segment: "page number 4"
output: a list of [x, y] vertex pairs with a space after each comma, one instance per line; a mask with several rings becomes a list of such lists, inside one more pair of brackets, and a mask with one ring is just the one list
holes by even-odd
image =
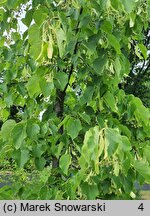
[[143, 211], [144, 209], [143, 203], [141, 203], [138, 208], [139, 210]]

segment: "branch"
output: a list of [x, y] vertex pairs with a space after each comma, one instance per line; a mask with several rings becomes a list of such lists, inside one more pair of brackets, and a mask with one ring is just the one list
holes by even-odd
[[[64, 92], [66, 92], [67, 89], [70, 81], [71, 76], [73, 72], [74, 66], [72, 62], [70, 69], [68, 79], [68, 81], [63, 91]], [[77, 40], [74, 48], [73, 55], [76, 55], [77, 54], [79, 41]], [[79, 30], [80, 19], [77, 24], [76, 30], [76, 34], [78, 34]], [[81, 15], [83, 11], [83, 10], [82, 6], [80, 9], [80, 13], [79, 14]]]
[[[56, 89], [56, 95], [55, 110], [56, 114], [59, 119], [62, 119], [63, 118], [64, 102], [65, 97], [67, 88], [69, 84], [72, 73], [73, 73], [74, 67], [73, 62], [70, 67], [68, 78], [68, 81], [63, 91], [62, 91], [58, 89]], [[55, 157], [53, 157], [52, 164], [52, 168], [57, 168], [59, 165], [59, 159], [58, 159]], [[75, 46], [74, 45], [74, 49], [73, 54], [75, 55], [77, 53], [78, 47], [78, 43], [79, 43], [77, 39]], [[79, 30], [79, 25], [80, 21], [78, 21], [76, 30], [76, 34], [78, 34]], [[62, 125], [59, 130], [59, 133], [62, 134], [63, 134], [63, 125]], [[80, 15], [82, 14], [83, 8], [81, 7], [80, 11]], [[59, 141], [56, 143], [59, 144]]]

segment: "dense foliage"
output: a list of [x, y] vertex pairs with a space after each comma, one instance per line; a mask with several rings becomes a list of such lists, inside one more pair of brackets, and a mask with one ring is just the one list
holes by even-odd
[[[143, 54], [136, 53], [136, 56], [135, 53], [134, 46], [132, 46], [132, 50], [130, 54], [131, 69], [129, 74], [128, 77], [124, 78], [120, 84], [121, 85], [120, 87], [124, 89], [126, 93], [131, 94], [131, 93], [140, 98], [145, 106], [148, 107], [150, 107], [150, 54], [150, 27], [147, 27], [149, 28], [145, 31], [143, 28], [143, 35], [141, 39], [143, 43], [147, 50], [147, 55], [145, 59], [143, 55]], [[136, 44], [136, 40], [134, 40], [133, 43]]]
[[[0, 149], [1, 153], [0, 162], [1, 168], [6, 160], [13, 164], [13, 173], [17, 172], [17, 180], [23, 171], [23, 176], [10, 187], [4, 187], [0, 189], [0, 199], [97, 199], [136, 199], [136, 193], [134, 186], [135, 181], [142, 183], [150, 183], [150, 110], [144, 106], [139, 98], [127, 93], [118, 86], [129, 74], [132, 69], [133, 53], [135, 52], [140, 61], [145, 61], [149, 58], [146, 47], [143, 42], [150, 20], [150, 0], [71, 0], [67, 1], [33, 0], [29, 2], [25, 0], [0, 0], [0, 52], [1, 56], [0, 63], [0, 119], [1, 123], [0, 140]], [[27, 29], [21, 34], [19, 28], [20, 18]], [[23, 169], [30, 172], [24, 174]], [[25, 18], [22, 17], [25, 12]]]

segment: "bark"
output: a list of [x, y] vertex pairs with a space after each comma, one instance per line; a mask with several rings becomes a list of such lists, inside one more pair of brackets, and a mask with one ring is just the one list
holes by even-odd
[[[55, 110], [55, 112], [58, 118], [62, 119], [63, 118], [64, 104], [65, 95], [66, 95], [65, 91], [61, 91], [58, 89], [57, 88], [56, 95]], [[57, 168], [59, 165], [59, 160], [55, 157], [54, 157], [52, 162], [52, 166], [53, 168]], [[62, 134], [63, 134], [63, 126], [61, 126], [60, 130], [59, 128], [59, 133]], [[57, 144], [59, 144], [58, 142]]]

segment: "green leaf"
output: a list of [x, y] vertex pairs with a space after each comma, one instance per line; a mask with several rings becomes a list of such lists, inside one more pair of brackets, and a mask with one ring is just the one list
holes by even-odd
[[103, 97], [106, 104], [106, 105], [110, 107], [113, 112], [116, 112], [117, 110], [116, 102], [113, 94], [109, 91], [107, 91]]
[[[0, 22], [4, 21], [3, 20], [3, 17], [5, 12], [1, 7], [0, 10]], [[3, 37], [0, 36], [0, 46], [1, 48], [4, 44], [4, 40], [5, 41]]]
[[[84, 139], [84, 145], [82, 149], [84, 152], [85, 148], [86, 147], [85, 156], [89, 154], [94, 153], [93, 150], [96, 146], [97, 148], [99, 144], [99, 128], [100, 127], [96, 126], [92, 128], [91, 128], [87, 131], [86, 132]], [[95, 155], [93, 158], [89, 158], [95, 160]], [[87, 151], [89, 152], [86, 153], [86, 151]]]
[[[89, 129], [86, 133], [84, 139], [84, 143], [82, 147], [82, 149], [80, 161], [80, 165], [83, 170], [86, 162], [90, 167], [91, 165], [97, 174], [99, 173], [99, 159], [104, 150], [105, 142], [105, 140], [103, 138], [103, 130], [100, 131], [98, 126], [96, 126], [94, 127]], [[94, 168], [93, 166], [94, 164]]]
[[126, 136], [130, 139], [131, 137], [131, 132], [128, 128], [128, 127], [121, 124], [118, 125], [118, 126], [121, 131], [122, 134]]
[[35, 95], [38, 95], [41, 91], [39, 83], [40, 79], [41, 78], [37, 75], [33, 75], [30, 79], [29, 77], [29, 80], [27, 84], [26, 85], [29, 95], [31, 98]]
[[46, 185], [45, 185], [40, 189], [39, 196], [40, 200], [44, 200], [49, 198], [47, 198], [48, 192], [49, 187]]
[[36, 168], [40, 171], [42, 171], [43, 170], [46, 163], [46, 160], [42, 157], [40, 158], [35, 158], [35, 162]]
[[129, 152], [132, 148], [131, 144], [129, 140], [126, 136], [121, 136], [122, 142], [119, 143], [119, 147], [120, 147], [122, 151], [127, 152]]
[[103, 22], [101, 26], [101, 29], [107, 33], [111, 33], [112, 31], [112, 29], [113, 27], [111, 22], [106, 20], [106, 21]]
[[111, 46], [116, 50], [117, 54], [121, 54], [121, 50], [120, 43], [119, 43], [117, 38], [113, 35], [112, 34], [108, 34], [108, 40]]
[[87, 105], [90, 101], [91, 102], [94, 91], [94, 87], [93, 86], [90, 86], [86, 87], [86, 89], [84, 91], [82, 96], [80, 100], [81, 104], [83, 104], [87, 103]]
[[124, 8], [127, 13], [131, 13], [133, 10], [136, 4], [136, 1], [134, 0], [129, 0], [131, 1], [127, 0], [121, 0], [122, 4], [123, 4]]
[[147, 13], [148, 19], [150, 22], [150, 1], [149, 0], [146, 2], [148, 2], [147, 9]]
[[97, 44], [99, 40], [99, 36], [97, 35], [93, 35], [89, 37], [87, 43], [85, 44], [88, 50], [87, 51], [88, 54], [91, 55], [96, 51]]
[[120, 135], [118, 130], [116, 129], [106, 128], [105, 131], [105, 138], [106, 148], [105, 157], [106, 157], [108, 156], [106, 155], [111, 156], [115, 153], [118, 148], [119, 143], [122, 143], [121, 135]]
[[6, 0], [0, 0], [0, 5], [2, 5], [6, 3], [8, 1]]
[[33, 15], [34, 20], [36, 24], [40, 27], [46, 19], [48, 15], [48, 11], [45, 7], [41, 7], [36, 10], [35, 11]]
[[55, 74], [55, 80], [56, 78], [55, 83], [56, 87], [63, 91], [65, 87], [68, 82], [68, 75], [64, 72], [59, 72]]
[[33, 44], [38, 42], [41, 41], [41, 32], [39, 26], [36, 24], [34, 24], [29, 28], [28, 32], [29, 36], [29, 40], [28, 38], [30, 44], [33, 45], [35, 45]]
[[119, 5], [120, 1], [120, 0], [111, 0], [111, 4], [117, 11], [119, 8], [120, 3]]
[[42, 46], [41, 33], [40, 29], [37, 24], [33, 24], [29, 29], [28, 31], [29, 37], [29, 39], [28, 39], [31, 46], [30, 48], [30, 52], [31, 56], [35, 59], [37, 59], [41, 56], [42, 50]]
[[64, 155], [63, 155], [60, 157], [59, 166], [65, 175], [68, 175], [68, 170], [69, 166], [71, 163], [71, 158], [70, 154], [66, 154]]
[[143, 58], [140, 52], [139, 53], [140, 49], [139, 51], [139, 46], [137, 44], [135, 47], [135, 53], [139, 59], [143, 59]]
[[0, 132], [2, 137], [4, 141], [8, 141], [10, 137], [12, 129], [13, 129], [16, 124], [16, 122], [15, 121], [10, 119], [11, 120], [8, 120], [2, 125], [1, 132]]
[[50, 94], [52, 90], [54, 87], [52, 82], [47, 82], [45, 78], [44, 77], [39, 80], [39, 84], [41, 89], [41, 91], [45, 97], [51, 96], [50, 95]]
[[57, 159], [59, 159], [59, 158], [61, 155], [62, 149], [63, 151], [64, 144], [61, 142], [60, 142], [56, 149], [56, 153], [55, 151], [54, 153]]
[[34, 146], [33, 150], [32, 148], [32, 153], [34, 157], [39, 158], [40, 158], [43, 153], [42, 149], [40, 147], [42, 146], [38, 145], [36, 146]]
[[114, 67], [115, 71], [118, 78], [122, 78], [120, 76], [120, 74], [122, 67], [120, 60], [118, 57], [118, 55], [116, 59], [115, 58]]
[[23, 24], [24, 24], [28, 27], [29, 27], [32, 21], [33, 11], [33, 9], [29, 10], [26, 12], [25, 18], [22, 18], [22, 20]]
[[62, 28], [59, 27], [58, 29], [55, 29], [57, 39], [57, 43], [59, 51], [60, 58], [61, 57], [64, 55], [65, 51], [65, 43], [64, 43], [66, 40], [66, 35]]
[[9, 112], [7, 109], [2, 109], [0, 116], [0, 118], [2, 121], [6, 121], [8, 118], [10, 113]]
[[52, 112], [53, 114], [53, 107], [51, 103], [50, 105], [48, 105], [47, 109], [45, 111], [42, 116], [42, 121], [48, 121], [51, 117]]
[[101, 56], [98, 57], [98, 58], [94, 60], [93, 65], [93, 67], [95, 71], [98, 75], [102, 75], [103, 73], [104, 67], [107, 61], [107, 59], [105, 55]]
[[18, 5], [22, 3], [22, 1], [20, 0], [7, 0], [7, 3], [8, 9], [16, 9]]
[[40, 131], [40, 127], [39, 126], [34, 119], [29, 119], [27, 122], [27, 128], [26, 129], [27, 135], [29, 138], [34, 140], [38, 138], [38, 135]]
[[130, 26], [131, 28], [134, 27], [135, 23], [136, 15], [136, 13], [131, 13], [130, 16]]
[[14, 101], [14, 94], [11, 92], [9, 92], [8, 95], [5, 96], [4, 100], [7, 106], [8, 107], [12, 106]]
[[134, 164], [135, 169], [146, 179], [147, 183], [150, 183], [150, 166], [145, 161], [141, 160], [142, 161], [135, 161]]
[[46, 149], [46, 145], [45, 144], [47, 143], [43, 143], [39, 142], [37, 143], [35, 143], [37, 144], [32, 147], [32, 153], [35, 158], [40, 158], [43, 153], [44, 153]]
[[26, 127], [25, 123], [18, 123], [13, 129], [11, 132], [11, 136], [13, 140], [15, 148], [18, 149], [20, 148], [23, 142], [27, 135], [26, 132]]
[[0, 188], [0, 200], [12, 200], [14, 196], [12, 189], [10, 186], [6, 186], [6, 185]]
[[85, 113], [78, 113], [79, 115], [82, 119], [84, 121], [89, 124], [90, 124], [91, 120], [91, 117], [84, 112]]
[[132, 101], [133, 106], [135, 106], [135, 110], [134, 113], [135, 117], [139, 124], [140, 125], [144, 124], [143, 123], [148, 126], [149, 122], [150, 114], [149, 110], [143, 105], [141, 101], [138, 97], [134, 97]]
[[143, 153], [148, 162], [150, 163], [150, 145], [149, 147], [148, 145], [144, 147]]
[[35, 42], [31, 45], [30, 50], [30, 54], [36, 61], [41, 57], [43, 50], [42, 46], [42, 42], [40, 41], [36, 42]]
[[112, 34], [108, 34], [108, 37], [107, 37], [110, 44], [110, 46], [111, 46], [116, 50], [117, 54], [121, 54], [121, 49], [120, 51], [121, 46], [120, 48], [120, 43], [119, 43], [117, 38], [113, 35]]
[[148, 57], [147, 51], [148, 52], [146, 47], [142, 44], [138, 44], [138, 46], [141, 52], [144, 57], [145, 61]]
[[[47, 181], [48, 181], [51, 174], [51, 167], [47, 167], [43, 169], [40, 175], [40, 181], [45, 185]], [[48, 186], [48, 185], [47, 184], [47, 186]]]
[[88, 182], [85, 182], [81, 184], [82, 193], [86, 195], [86, 199], [91, 200], [95, 200], [99, 193], [98, 186], [97, 185], [93, 185], [92, 183], [92, 185], [87, 183]]
[[67, 130], [68, 135], [70, 135], [72, 139], [75, 139], [78, 135], [80, 131], [82, 128], [82, 127], [81, 123], [79, 119], [70, 118], [67, 122], [66, 128]]
[[29, 159], [29, 150], [25, 149], [21, 150], [18, 150], [13, 153], [13, 156], [16, 161], [18, 166], [20, 167], [18, 168], [23, 168], [25, 164], [26, 164]]

